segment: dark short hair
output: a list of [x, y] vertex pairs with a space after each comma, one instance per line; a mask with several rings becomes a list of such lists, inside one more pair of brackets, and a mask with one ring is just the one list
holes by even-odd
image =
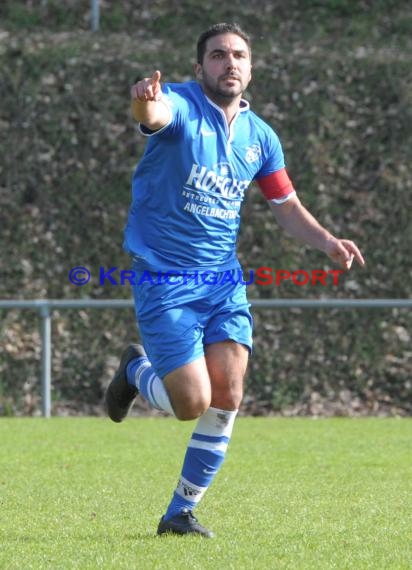
[[197, 44], [197, 63], [202, 64], [206, 49], [206, 44], [208, 39], [215, 36], [223, 34], [228, 33], [236, 34], [244, 40], [248, 47], [251, 53], [251, 42], [250, 38], [241, 28], [238, 24], [234, 23], [219, 23], [214, 25], [202, 33], [199, 38]]

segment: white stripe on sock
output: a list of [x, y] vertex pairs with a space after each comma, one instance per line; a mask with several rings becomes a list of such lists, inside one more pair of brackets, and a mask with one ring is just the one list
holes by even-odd
[[213, 451], [220, 451], [224, 453], [226, 452], [228, 445], [226, 442], [218, 442], [202, 441], [195, 439], [191, 439], [189, 442], [188, 447]]
[[196, 485], [192, 483], [182, 476], [180, 478], [175, 492], [182, 497], [196, 503], [200, 502], [208, 487], [201, 487]]
[[232, 433], [234, 423], [238, 410], [230, 411], [210, 407], [199, 420], [195, 430], [198, 434], [218, 437], [225, 436], [230, 438]]
[[141, 373], [147, 368], [151, 366], [150, 362], [147, 359], [145, 362], [144, 360], [140, 366], [139, 366], [135, 372], [135, 383], [137, 388], [139, 389], [139, 385]]

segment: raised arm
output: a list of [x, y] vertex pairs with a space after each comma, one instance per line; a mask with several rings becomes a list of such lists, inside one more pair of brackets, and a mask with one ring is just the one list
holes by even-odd
[[365, 262], [361, 253], [355, 243], [349, 240], [336, 238], [319, 223], [301, 203], [297, 196], [295, 195], [282, 204], [269, 203], [279, 225], [290, 235], [297, 240], [320, 250], [327, 254], [332, 260], [338, 264], [345, 270], [349, 270], [354, 259], [358, 262], [360, 266], [364, 266]]
[[146, 78], [139, 81], [131, 87], [131, 108], [134, 119], [149, 129], [155, 131], [160, 129], [168, 123], [171, 117], [171, 111], [162, 97], [162, 92], [160, 83], [161, 75], [160, 71], [156, 70], [153, 74], [151, 78]]

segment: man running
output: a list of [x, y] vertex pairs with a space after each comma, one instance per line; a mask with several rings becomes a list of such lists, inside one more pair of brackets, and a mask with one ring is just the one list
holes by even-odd
[[134, 292], [136, 315], [143, 345], [129, 345], [123, 353], [119, 367], [105, 395], [109, 415], [115, 423], [124, 420], [138, 392], [154, 407], [167, 412], [180, 420], [198, 420], [188, 445], [179, 481], [167, 509], [158, 526], [158, 533], [195, 534], [210, 537], [214, 534], [199, 523], [193, 513], [222, 465], [243, 394], [243, 381], [252, 344], [252, 322], [244, 283], [238, 278], [240, 266], [235, 252], [242, 200], [251, 182], [256, 181], [281, 227], [297, 240], [321, 250], [344, 269], [349, 269], [353, 259], [363, 266], [365, 261], [353, 241], [338, 238], [322, 227], [301, 203], [286, 171], [281, 144], [275, 132], [253, 112], [242, 96], [251, 79], [251, 49], [249, 37], [237, 25], [224, 23], [213, 26], [200, 36], [197, 46], [196, 81], [161, 85], [160, 70], [131, 86], [132, 113], [147, 141], [146, 150], [134, 173], [132, 185], [132, 201], [125, 233], [125, 248], [132, 255], [136, 281]]

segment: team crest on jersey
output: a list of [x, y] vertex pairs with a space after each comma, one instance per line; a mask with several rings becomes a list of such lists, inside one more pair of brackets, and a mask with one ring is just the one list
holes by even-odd
[[249, 147], [248, 146], [245, 157], [246, 162], [251, 163], [256, 162], [260, 157], [262, 153], [261, 148], [258, 144], [255, 144]]

